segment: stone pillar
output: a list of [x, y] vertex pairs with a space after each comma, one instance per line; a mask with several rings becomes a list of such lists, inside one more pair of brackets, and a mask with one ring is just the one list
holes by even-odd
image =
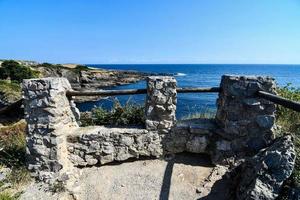
[[27, 147], [26, 151], [28, 164], [28, 169], [33, 172], [32, 174], [39, 179], [45, 181], [56, 178], [63, 167], [66, 168], [68, 167], [66, 143], [64, 135], [71, 131], [74, 128], [79, 127], [75, 119], [79, 117], [79, 113], [74, 104], [66, 96], [66, 91], [71, 90], [71, 86], [67, 79], [63, 78], [43, 78], [41, 79], [32, 79], [24, 80], [23, 83], [24, 108], [28, 131], [26, 139], [27, 143]]
[[268, 77], [250, 76], [235, 76], [223, 75], [221, 82], [221, 92], [219, 93], [219, 97], [217, 101], [218, 107], [216, 118], [218, 125], [222, 128], [219, 134], [227, 141], [217, 143], [217, 149], [218, 147], [223, 150], [235, 152], [233, 154], [237, 155], [240, 153], [245, 154], [252, 154], [267, 146], [274, 138], [275, 108], [274, 103], [257, 97], [256, 93], [260, 90], [272, 93], [274, 94], [276, 85], [273, 78]]
[[147, 88], [146, 111], [146, 129], [150, 131], [157, 131], [163, 134], [168, 133], [175, 123], [176, 122], [176, 118], [175, 114], [176, 110], [177, 97], [176, 86], [177, 86], [176, 81], [173, 77], [163, 76], [153, 76], [147, 78]]

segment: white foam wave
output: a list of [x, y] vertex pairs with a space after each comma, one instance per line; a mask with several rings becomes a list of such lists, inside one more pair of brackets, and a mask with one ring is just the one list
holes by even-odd
[[186, 76], [186, 74], [184, 73], [176, 73], [175, 76]]

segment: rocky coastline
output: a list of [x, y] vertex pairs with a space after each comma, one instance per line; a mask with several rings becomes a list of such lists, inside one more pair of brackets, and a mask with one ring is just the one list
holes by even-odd
[[[14, 60], [22, 65], [30, 68], [38, 73], [40, 77], [63, 77], [67, 79], [70, 83], [73, 90], [80, 91], [92, 91], [104, 89], [122, 85], [130, 84], [138, 82], [146, 79], [146, 77], [153, 75], [159, 75], [152, 73], [147, 73], [129, 70], [130, 71], [120, 70], [111, 70], [98, 68], [94, 68], [83, 65], [75, 64], [61, 64], [39, 63], [34, 61], [30, 61]], [[76, 97], [73, 101], [80, 103], [88, 101], [96, 101], [102, 98], [100, 97]], [[9, 102], [5, 99], [5, 103], [1, 103], [2, 101], [2, 96], [5, 96], [5, 94], [1, 94], [0, 90], [0, 108], [10, 105], [16, 101], [15, 99]], [[1, 63], [5, 60], [0, 60], [0, 66], [1, 68]], [[161, 75], [166, 75], [164, 74], [158, 74]]]
[[[144, 80], [148, 76], [152, 74], [134, 71], [109, 70], [103, 69], [87, 68], [84, 70], [74, 70], [74, 68], [63, 67], [55, 68], [40, 66], [38, 65], [32, 68], [37, 70], [41, 73], [42, 77], [62, 77], [67, 78], [71, 85], [73, 90], [80, 91], [93, 91], [107, 88], [117, 86], [135, 83]], [[97, 101], [102, 97], [74, 97], [75, 102]]]

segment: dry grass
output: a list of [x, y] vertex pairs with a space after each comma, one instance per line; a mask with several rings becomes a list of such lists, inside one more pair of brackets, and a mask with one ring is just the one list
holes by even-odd
[[21, 88], [19, 84], [14, 82], [11, 82], [7, 80], [0, 80], [0, 95], [2, 96], [1, 99], [7, 102], [14, 102], [20, 99], [21, 97]]
[[20, 188], [25, 184], [30, 181], [30, 175], [25, 165], [25, 156], [26, 142], [25, 138], [26, 132], [26, 124], [24, 120], [17, 122], [17, 123], [2, 127], [0, 127], [0, 164], [1, 168], [8, 168], [12, 171], [8, 174], [7, 174], [4, 180], [0, 181], [0, 190], [2, 185], [9, 185], [9, 187], [0, 193], [0, 199], [6, 200], [15, 199], [18, 197]]

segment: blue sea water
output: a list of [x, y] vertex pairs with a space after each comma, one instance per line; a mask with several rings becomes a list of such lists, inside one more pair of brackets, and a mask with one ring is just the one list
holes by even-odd
[[[279, 86], [283, 86], [289, 83], [296, 87], [300, 87], [300, 65], [270, 65], [258, 64], [254, 65], [226, 64], [129, 64], [123, 65], [91, 64], [88, 66], [106, 69], [133, 70], [143, 72], [166, 73], [174, 74], [178, 83], [178, 87], [219, 87], [221, 76], [225, 74], [246, 75], [261, 75], [274, 77]], [[208, 109], [216, 109], [216, 104], [217, 94], [197, 93], [191, 94], [178, 94], [177, 113], [177, 118], [181, 118], [191, 113], [202, 112]], [[112, 99], [104, 100], [96, 102], [89, 102], [78, 104], [79, 110], [84, 111], [89, 110], [95, 106], [102, 106], [108, 109], [112, 104]], [[123, 105], [129, 98], [131, 103], [143, 104], [145, 100], [145, 95], [133, 95], [129, 96], [117, 96], [118, 99]], [[137, 83], [123, 86], [112, 87], [108, 89], [129, 89], [146, 88], [146, 82], [142, 81]]]

